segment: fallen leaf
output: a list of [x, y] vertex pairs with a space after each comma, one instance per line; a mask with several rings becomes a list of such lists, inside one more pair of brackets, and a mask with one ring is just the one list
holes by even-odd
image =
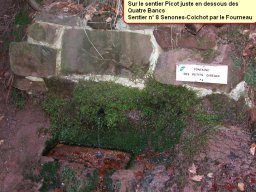
[[0, 121], [2, 121], [4, 117], [3, 115], [1, 116], [0, 117]]
[[4, 140], [0, 140], [0, 144], [1, 146], [4, 142]]
[[194, 181], [201, 182], [204, 176], [200, 175], [196, 175], [190, 178], [193, 182]]
[[245, 191], [245, 184], [241, 182], [239, 182], [238, 185], [239, 190], [241, 191]]
[[209, 178], [213, 178], [213, 173], [208, 173], [207, 176]]
[[256, 143], [254, 143], [251, 145], [250, 152], [252, 155], [255, 155], [256, 149]]
[[196, 171], [197, 168], [193, 162], [192, 166], [187, 170], [191, 173], [194, 174], [196, 174], [197, 169]]

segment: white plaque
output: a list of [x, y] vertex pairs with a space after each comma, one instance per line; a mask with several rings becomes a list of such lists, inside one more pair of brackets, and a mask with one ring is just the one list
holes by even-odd
[[179, 81], [197, 82], [206, 83], [225, 84], [227, 84], [228, 70], [228, 66], [226, 65], [205, 65], [187, 64], [177, 64], [176, 67], [176, 80]]

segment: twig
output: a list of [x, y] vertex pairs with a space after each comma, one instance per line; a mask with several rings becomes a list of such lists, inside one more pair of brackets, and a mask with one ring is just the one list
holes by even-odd
[[96, 51], [103, 60], [104, 58], [103, 57], [97, 49], [89, 38], [89, 37], [84, 27], [84, 32], [88, 40]]
[[9, 99], [10, 94], [12, 87], [14, 79], [14, 75], [12, 74], [11, 74], [8, 80], [7, 88], [8, 88], [6, 99], [5, 103], [6, 101], [6, 105]]

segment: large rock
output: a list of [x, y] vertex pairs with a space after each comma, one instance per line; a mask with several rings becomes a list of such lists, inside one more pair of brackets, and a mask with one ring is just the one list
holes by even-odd
[[54, 44], [60, 37], [60, 27], [56, 25], [51, 25], [47, 23], [32, 23], [34, 24], [30, 25], [27, 31], [29, 37], [30, 37], [34, 40], [44, 42], [50, 44]]
[[15, 76], [13, 84], [13, 86], [19, 89], [30, 93], [43, 93], [47, 91], [48, 90], [43, 80], [44, 79], [38, 78], [34, 78], [35, 80], [31, 79], [34, 77], [29, 77], [25, 78], [23, 77]]
[[37, 16], [36, 15], [35, 21], [51, 23], [66, 26], [78, 26], [83, 27], [84, 25], [84, 24], [81, 18], [77, 16], [62, 16], [64, 15], [59, 16], [55, 14], [50, 14], [45, 12], [41, 14]]
[[55, 75], [56, 65], [56, 59], [57, 51], [51, 48], [45, 46], [30, 44], [26, 42], [20, 42], [18, 43], [11, 43], [10, 46], [10, 63], [12, 71], [17, 75], [22, 76], [23, 76], [46, 77]]
[[142, 78], [149, 68], [150, 57], [153, 49], [150, 40], [150, 36], [148, 35], [139, 34], [127, 32], [105, 31], [97, 30], [93, 31], [78, 29], [69, 29], [65, 31], [63, 39], [62, 62], [62, 72], [65, 73], [94, 74], [106, 74], [117, 75], [127, 77], [138, 76]]
[[196, 36], [192, 34], [183, 27], [178, 25], [177, 26], [173, 26], [169, 27], [163, 26], [160, 27], [155, 29], [153, 33], [160, 47], [165, 50], [171, 50], [177, 48], [184, 48], [195, 49], [204, 50], [211, 49], [215, 47], [217, 43], [217, 28], [211, 25], [203, 27], [200, 31], [199, 30]]
[[[239, 69], [234, 63], [231, 57], [231, 49], [228, 45], [220, 46], [218, 50], [214, 50], [200, 51], [196, 52], [192, 50], [188, 49], [176, 49], [166, 52], [162, 53], [159, 57], [154, 74], [155, 79], [160, 82], [165, 84], [169, 84], [178, 85], [187, 84], [192, 86], [214, 90], [219, 90], [227, 93], [232, 89], [240, 82], [239, 75]], [[181, 63], [186, 64], [196, 64], [213, 65], [228, 65], [228, 85], [218, 84], [202, 83], [188, 82], [176, 81], [176, 65]]]

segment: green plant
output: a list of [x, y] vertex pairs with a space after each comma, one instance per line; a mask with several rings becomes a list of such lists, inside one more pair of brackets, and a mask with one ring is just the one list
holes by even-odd
[[23, 92], [15, 88], [13, 88], [11, 94], [11, 99], [13, 103], [16, 107], [18, 110], [19, 108], [19, 110], [24, 108], [26, 101], [25, 96]]
[[75, 171], [68, 167], [64, 167], [64, 168], [61, 174], [61, 181], [66, 187], [66, 191], [69, 192], [77, 192], [80, 190], [78, 190], [81, 184], [81, 181], [77, 180]]
[[256, 61], [252, 58], [250, 58], [247, 65], [248, 65], [248, 67], [246, 71], [244, 79], [245, 79], [245, 80], [249, 85], [256, 86]]
[[207, 49], [209, 50], [200, 51], [200, 54], [204, 61], [208, 61], [213, 59], [216, 55], [217, 54], [216, 50], [211, 49]]
[[92, 174], [88, 179], [88, 180], [86, 184], [85, 191], [83, 192], [91, 192], [97, 190], [98, 185], [99, 181], [98, 173], [95, 169], [95, 172], [94, 170]]
[[[145, 89], [141, 90], [134, 88], [125, 87], [111, 82], [104, 82], [82, 81], [76, 86], [72, 97], [64, 99], [52, 94], [45, 98], [42, 104], [44, 110], [50, 114], [51, 120], [51, 130], [53, 138], [63, 143], [112, 149], [117, 149], [137, 154], [146, 148], [158, 151], [162, 151], [171, 148], [178, 143], [183, 130], [186, 126], [187, 119], [191, 117], [195, 110], [202, 110], [195, 108], [200, 102], [193, 91], [190, 91], [183, 87], [178, 86], [164, 85], [151, 79], [146, 83]], [[133, 119], [135, 113], [137, 117]]]
[[104, 177], [104, 182], [103, 180], [105, 190], [109, 192], [113, 192], [115, 191], [113, 185], [112, 186], [112, 181], [111, 177], [115, 171], [116, 170], [111, 170], [107, 171], [107, 172]]
[[235, 125], [244, 125], [246, 121], [247, 117], [247, 110], [248, 110], [243, 98], [237, 101], [235, 101], [231, 99], [224, 95], [218, 94], [214, 94], [212, 95], [206, 96], [206, 98], [205, 98], [210, 104], [208, 107], [208, 112], [214, 120], [219, 123]]
[[54, 161], [55, 162], [49, 162], [45, 164], [42, 166], [40, 174], [43, 179], [43, 183], [41, 189], [40, 187], [40, 192], [47, 192], [52, 189], [54, 189], [60, 186], [60, 181], [58, 173], [59, 165], [59, 163]]
[[12, 34], [14, 41], [19, 41], [23, 40], [23, 39], [25, 35], [25, 30], [28, 24], [31, 23], [31, 18], [30, 18], [28, 9], [24, 8], [23, 8], [16, 14], [14, 22], [14, 27], [12, 31]]
[[70, 168], [68, 167], [64, 167], [63, 172], [62, 170], [61, 177], [62, 181], [66, 182], [74, 180], [75, 176], [75, 172]]

